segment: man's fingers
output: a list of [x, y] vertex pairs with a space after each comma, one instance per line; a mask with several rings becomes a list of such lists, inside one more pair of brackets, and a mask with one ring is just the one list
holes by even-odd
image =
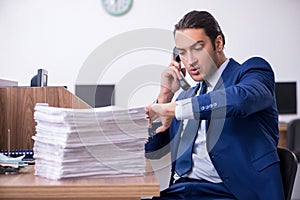
[[166, 127], [163, 125], [161, 126], [156, 129], [156, 133], [160, 133], [165, 131], [169, 128], [167, 127]]
[[181, 70], [180, 70], [185, 77], [186, 75], [186, 68], [181, 68]]

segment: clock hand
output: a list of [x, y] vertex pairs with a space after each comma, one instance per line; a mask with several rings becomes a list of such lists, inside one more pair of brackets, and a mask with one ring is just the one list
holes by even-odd
[[119, 0], [114, 0], [115, 10], [117, 10], [117, 6], [118, 8], [117, 1]]

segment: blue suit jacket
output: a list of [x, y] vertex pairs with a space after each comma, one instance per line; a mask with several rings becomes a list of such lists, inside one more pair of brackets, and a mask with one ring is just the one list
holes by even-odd
[[[232, 59], [230, 61], [222, 74], [220, 79], [212, 92], [202, 95], [192, 97], [192, 104], [195, 119], [204, 120], [209, 120], [209, 128], [207, 134], [207, 148], [212, 162], [225, 185], [238, 199], [245, 200], [264, 200], [268, 199], [277, 200], [282, 200], [284, 197], [279, 165], [279, 159], [277, 153], [277, 144], [279, 136], [278, 125], [278, 116], [274, 91], [274, 74], [269, 64], [262, 58], [255, 57], [248, 60], [241, 65]], [[173, 173], [177, 149], [180, 138], [179, 130], [182, 122], [173, 118], [171, 126], [166, 132], [160, 133], [149, 139], [145, 146], [146, 156], [151, 159], [160, 157], [171, 151], [172, 167]], [[189, 97], [194, 93], [195, 87], [187, 91], [182, 92], [177, 99], [181, 99]]]

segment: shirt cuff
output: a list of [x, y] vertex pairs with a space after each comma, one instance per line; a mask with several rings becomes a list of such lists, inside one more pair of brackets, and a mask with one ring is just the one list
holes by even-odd
[[187, 98], [189, 99], [179, 100], [181, 101], [176, 101], [177, 107], [176, 105], [175, 112], [175, 116], [177, 120], [190, 119], [194, 119], [194, 114], [193, 114], [191, 98]]

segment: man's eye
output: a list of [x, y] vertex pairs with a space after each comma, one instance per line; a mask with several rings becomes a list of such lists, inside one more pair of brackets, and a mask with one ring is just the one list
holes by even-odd
[[185, 52], [178, 52], [180, 56], [184, 56], [185, 54]]
[[193, 50], [200, 51], [203, 49], [203, 46], [197, 46], [193, 48], [195, 49]]

